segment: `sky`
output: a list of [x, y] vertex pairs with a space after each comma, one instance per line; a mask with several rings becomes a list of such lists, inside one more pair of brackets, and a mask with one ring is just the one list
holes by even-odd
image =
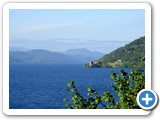
[[142, 9], [111, 9], [97, 10], [99, 9], [85, 10], [74, 10], [68, 9], [64, 10], [60, 9], [47, 10], [37, 9], [38, 10], [32, 9], [10, 9], [10, 24], [9, 22], [10, 29], [10, 48], [20, 48], [28, 50], [33, 49], [44, 49], [52, 51], [57, 51], [61, 52], [65, 51], [69, 49], [73, 49], [86, 48], [93, 51], [98, 51], [104, 53], [108, 53], [140, 37], [145, 35], [145, 11]]

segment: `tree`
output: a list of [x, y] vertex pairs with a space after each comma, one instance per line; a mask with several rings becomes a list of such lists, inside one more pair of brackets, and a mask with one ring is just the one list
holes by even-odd
[[136, 101], [136, 97], [139, 91], [145, 88], [145, 79], [144, 70], [142, 69], [133, 69], [129, 71], [131, 72], [129, 73], [125, 72], [124, 70], [120, 70], [120, 75], [112, 71], [111, 74], [111, 78], [113, 78], [115, 84], [109, 84], [110, 87], [116, 92], [119, 97], [119, 100], [116, 104], [114, 96], [112, 95], [110, 91], [105, 91], [102, 95], [98, 95], [96, 90], [95, 90], [92, 88], [88, 88], [87, 97], [88, 98], [86, 98], [80, 94], [74, 83], [74, 81], [69, 81], [67, 85], [66, 92], [67, 90], [70, 94], [71, 98], [64, 98], [64, 100], [66, 103], [66, 107], [70, 109], [138, 109], [139, 107]]

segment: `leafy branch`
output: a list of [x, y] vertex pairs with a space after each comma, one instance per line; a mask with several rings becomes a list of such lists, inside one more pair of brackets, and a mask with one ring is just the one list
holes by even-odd
[[144, 70], [142, 69], [134, 69], [129, 71], [131, 72], [129, 73], [125, 72], [124, 70], [120, 70], [120, 75], [112, 71], [111, 74], [111, 78], [113, 78], [114, 82], [114, 84], [109, 84], [110, 88], [111, 86], [114, 92], [115, 91], [119, 97], [119, 101], [116, 103], [115, 104], [115, 99], [113, 95], [112, 95], [110, 91], [105, 91], [102, 95], [98, 95], [97, 91], [96, 90], [92, 88], [88, 88], [87, 91], [87, 96], [86, 98], [82, 96], [76, 87], [74, 83], [74, 81], [69, 81], [67, 85], [66, 92], [67, 90], [70, 94], [71, 98], [67, 99], [68, 98], [64, 98], [64, 101], [67, 102], [66, 107], [70, 109], [138, 109], [139, 107], [136, 101], [136, 97], [139, 91], [145, 88], [145, 79]]

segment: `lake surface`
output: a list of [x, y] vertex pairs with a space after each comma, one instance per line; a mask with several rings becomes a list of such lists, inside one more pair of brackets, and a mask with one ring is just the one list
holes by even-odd
[[[88, 86], [89, 87], [93, 88], [100, 94], [101, 94], [105, 91], [111, 91], [114, 95], [117, 100], [119, 99], [109, 86], [107, 85], [111, 83], [113, 84], [114, 80], [110, 78], [110, 72], [112, 71], [117, 72], [120, 70], [117, 68], [83, 68], [83, 65], [10, 65], [9, 76], [10, 76], [9, 83], [9, 105], [10, 109], [57, 109], [66, 108], [65, 106], [65, 102], [63, 102], [63, 98], [70, 98], [68, 92], [66, 92], [66, 88], [67, 82], [71, 80], [74, 81], [79, 91], [82, 95], [86, 95]], [[131, 69], [123, 69], [128, 72]]]

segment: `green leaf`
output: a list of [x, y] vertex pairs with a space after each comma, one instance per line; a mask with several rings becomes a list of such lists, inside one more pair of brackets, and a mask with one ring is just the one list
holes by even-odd
[[87, 96], [90, 96], [91, 95], [90, 91], [88, 94], [87, 92]]
[[109, 100], [109, 98], [106, 98], [105, 101], [108, 102]]
[[64, 97], [63, 101], [67, 101], [66, 97], [65, 99]]
[[91, 91], [92, 89], [93, 88], [88, 88], [88, 91]]
[[69, 87], [75, 83], [73, 81], [69, 81], [67, 85]]

